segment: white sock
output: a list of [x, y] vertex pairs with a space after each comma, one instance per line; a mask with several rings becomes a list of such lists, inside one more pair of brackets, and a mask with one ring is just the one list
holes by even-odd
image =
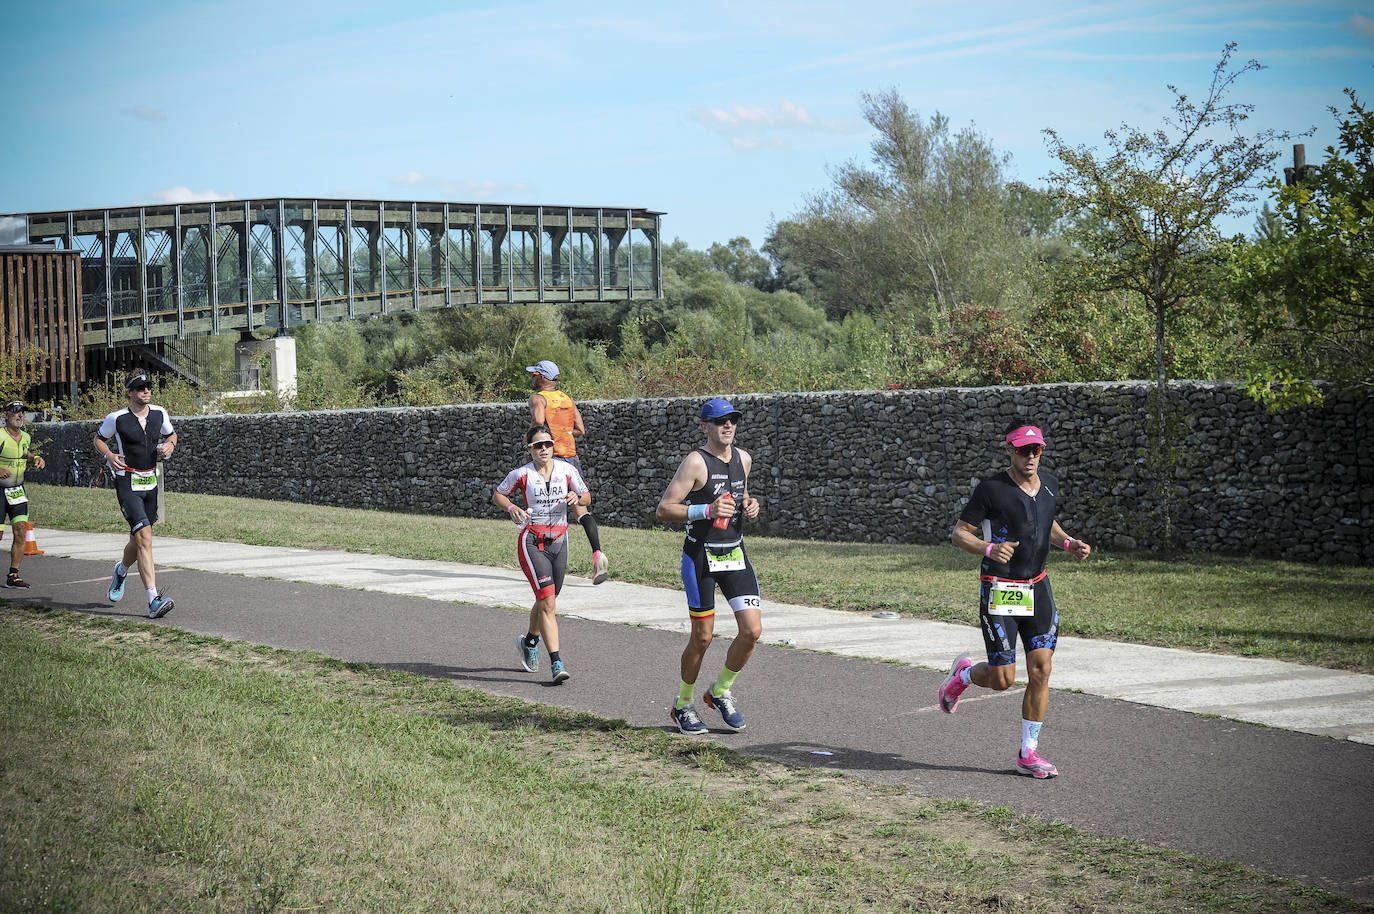
[[959, 676], [960, 682], [965, 685], [969, 685], [971, 682], [971, 671], [972, 667], [970, 666], [960, 671]]
[[1022, 719], [1022, 738], [1021, 755], [1025, 755], [1037, 749], [1038, 745], [1038, 740], [1043, 722]]
[[146, 589], [149, 603], [156, 599], [158, 595], [158, 591], [156, 587]]

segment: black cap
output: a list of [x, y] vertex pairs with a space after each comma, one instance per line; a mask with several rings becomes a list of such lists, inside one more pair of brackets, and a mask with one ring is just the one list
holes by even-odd
[[125, 385], [126, 390], [130, 390], [142, 387], [151, 387], [151, 381], [146, 373], [138, 373], [128, 378]]

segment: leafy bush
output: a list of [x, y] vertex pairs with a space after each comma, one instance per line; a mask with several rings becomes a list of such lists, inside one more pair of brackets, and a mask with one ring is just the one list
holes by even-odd
[[[128, 373], [118, 374], [111, 372], [101, 381], [88, 384], [74, 403], [66, 403], [63, 412], [64, 419], [73, 420], [99, 419], [128, 405], [124, 384]], [[189, 382], [180, 378], [165, 376], [152, 376], [152, 403], [166, 409], [175, 422], [176, 416], [197, 415], [204, 411], [201, 393]]]

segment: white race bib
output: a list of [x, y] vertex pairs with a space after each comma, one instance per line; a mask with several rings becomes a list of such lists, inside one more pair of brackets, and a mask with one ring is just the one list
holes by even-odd
[[1029, 582], [1011, 581], [994, 577], [990, 583], [990, 592], [988, 610], [989, 615], [1014, 616], [1026, 617], [1034, 615], [1034, 585]]
[[7, 506], [14, 507], [26, 504], [28, 500], [23, 486], [10, 487], [3, 489]]
[[131, 483], [131, 490], [134, 492], [144, 492], [151, 491], [156, 488], [158, 479], [156, 470], [140, 471], [130, 469], [129, 472]]

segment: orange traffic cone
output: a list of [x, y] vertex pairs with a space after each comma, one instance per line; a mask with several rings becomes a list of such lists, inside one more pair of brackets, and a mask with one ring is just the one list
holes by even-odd
[[41, 555], [45, 554], [43, 550], [38, 549], [32, 522], [26, 522], [26, 536], [23, 555], [27, 556], [32, 555]]

